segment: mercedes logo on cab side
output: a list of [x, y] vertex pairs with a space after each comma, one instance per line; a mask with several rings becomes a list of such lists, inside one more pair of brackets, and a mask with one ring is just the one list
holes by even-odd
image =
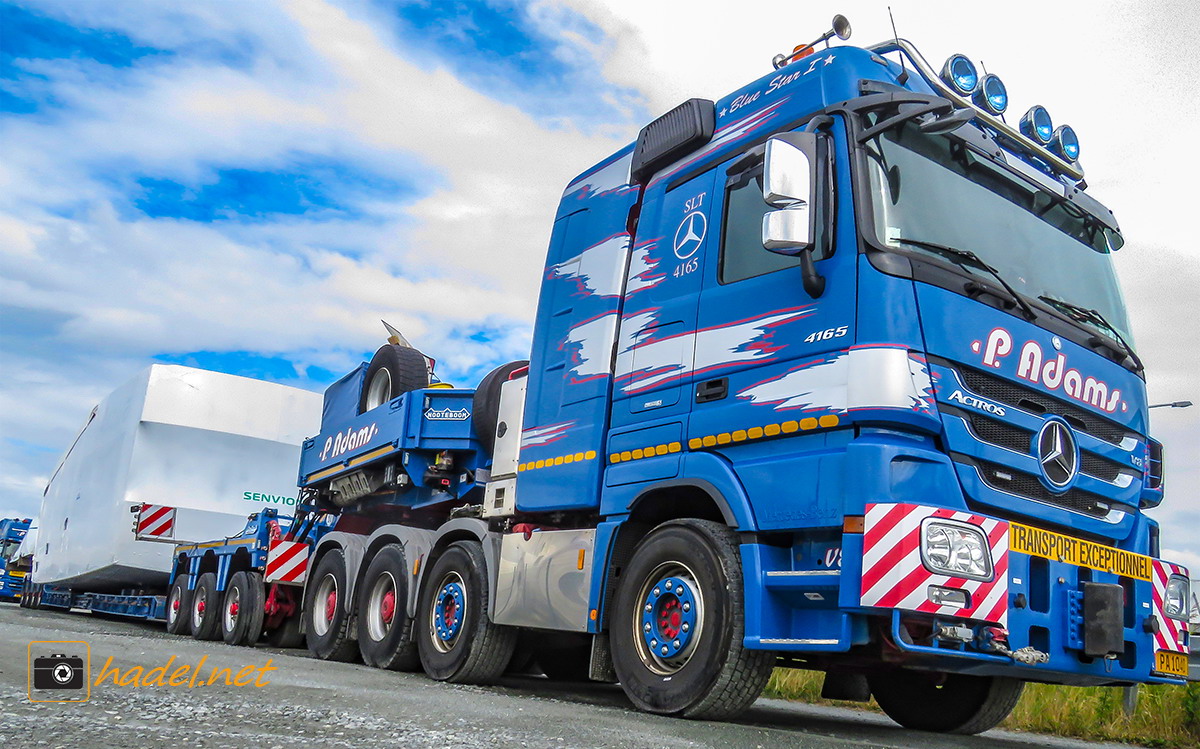
[[673, 243], [673, 251], [680, 260], [687, 260], [699, 250], [706, 236], [707, 220], [704, 214], [700, 211], [694, 211], [686, 215], [676, 231]]
[[1048, 420], [1038, 432], [1036, 446], [1036, 453], [1044, 478], [1055, 488], [1062, 489], [1070, 484], [1078, 472], [1078, 450], [1074, 436], [1067, 424], [1058, 420]]

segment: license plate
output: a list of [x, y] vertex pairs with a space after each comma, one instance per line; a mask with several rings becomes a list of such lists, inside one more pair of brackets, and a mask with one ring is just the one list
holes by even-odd
[[1186, 654], [1161, 650], [1156, 652], [1155, 661], [1155, 671], [1162, 673], [1184, 677], [1188, 676], [1188, 658]]

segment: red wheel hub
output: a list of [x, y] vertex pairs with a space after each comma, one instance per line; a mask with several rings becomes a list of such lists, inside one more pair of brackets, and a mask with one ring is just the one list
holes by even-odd
[[204, 599], [202, 599], [197, 602], [197, 612], [202, 615], [203, 615], [206, 609], [206, 603]]
[[180, 608], [180, 603], [179, 599], [175, 599], [172, 603], [172, 612], [178, 612]]
[[674, 639], [679, 635], [681, 627], [682, 617], [682, 611], [680, 603], [678, 599], [673, 596], [663, 604], [659, 610], [659, 628], [664, 637], [668, 639]]
[[382, 621], [386, 624], [390, 624], [395, 614], [396, 602], [395, 591], [389, 590], [383, 595], [380, 606], [380, 613]]
[[236, 618], [238, 614], [240, 607], [238, 601], [230, 602], [229, 609], [229, 615]]
[[451, 597], [447, 602], [443, 614], [443, 622], [446, 627], [451, 629], [454, 627], [457, 616], [457, 601]]
[[326, 598], [325, 607], [325, 617], [327, 621], [333, 621], [336, 612], [337, 602], [337, 593], [335, 589], [329, 592]]

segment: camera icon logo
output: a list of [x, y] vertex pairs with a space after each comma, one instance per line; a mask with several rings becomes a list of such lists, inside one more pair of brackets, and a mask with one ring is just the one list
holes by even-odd
[[84, 702], [90, 698], [90, 649], [87, 643], [82, 641], [32, 641], [28, 647], [29, 699], [34, 702]]

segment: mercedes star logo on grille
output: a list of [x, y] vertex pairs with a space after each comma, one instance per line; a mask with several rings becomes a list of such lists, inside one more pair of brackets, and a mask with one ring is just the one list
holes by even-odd
[[1078, 468], [1078, 457], [1075, 440], [1069, 427], [1061, 421], [1051, 420], [1046, 422], [1039, 432], [1037, 440], [1037, 456], [1043, 474], [1048, 482], [1055, 487], [1061, 488], [1067, 486], [1076, 475]]

